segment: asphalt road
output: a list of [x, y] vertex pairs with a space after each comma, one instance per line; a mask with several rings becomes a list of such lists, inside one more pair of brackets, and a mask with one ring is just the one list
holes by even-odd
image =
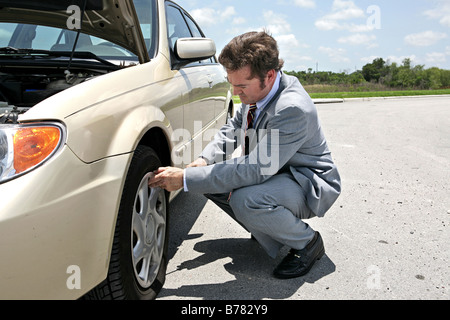
[[316, 230], [320, 231], [325, 242], [326, 254], [305, 277], [291, 280], [277, 280], [272, 275], [272, 271], [288, 251], [285, 247], [275, 260], [268, 257], [255, 241], [250, 240], [250, 235], [213, 204], [200, 195], [180, 194], [171, 205], [170, 261], [165, 286], [157, 299], [243, 300], [275, 299], [288, 300], [332, 299], [449, 299], [450, 271], [450, 96], [393, 99], [351, 100], [336, 104], [321, 104], [317, 105], [333, 156], [341, 172], [343, 183], [343, 194], [324, 219], [315, 218], [307, 222]]

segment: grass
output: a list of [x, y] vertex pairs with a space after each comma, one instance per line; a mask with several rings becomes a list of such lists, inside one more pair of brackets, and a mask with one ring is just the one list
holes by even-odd
[[[308, 87], [305, 87], [312, 99], [341, 98], [339, 99], [358, 98], [381, 97], [392, 97], [413, 96], [436, 95], [450, 95], [450, 89], [426, 90], [409, 90], [387, 91], [366, 91], [344, 92], [309, 92]], [[241, 102], [238, 96], [233, 96], [233, 100], [235, 104], [240, 104]]]
[[438, 90], [413, 90], [391, 91], [378, 91], [356, 92], [333, 92], [313, 93], [309, 93], [312, 99], [331, 98], [339, 98], [343, 99], [348, 98], [358, 98], [379, 97], [412, 96], [435, 95], [441, 95], [450, 94], [450, 89], [442, 89]]

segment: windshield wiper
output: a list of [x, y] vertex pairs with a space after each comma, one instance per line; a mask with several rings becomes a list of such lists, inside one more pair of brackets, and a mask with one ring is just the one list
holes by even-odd
[[12, 47], [8, 46], [6, 47], [1, 47], [0, 49], [0, 53], [9, 54], [18, 54], [20, 49], [19, 49]]
[[109, 61], [99, 57], [93, 53], [88, 51], [77, 52], [65, 51], [54, 51], [35, 49], [26, 49], [16, 48], [8, 46], [9, 47], [0, 47], [0, 54], [14, 55], [35, 56], [39, 56], [41, 55], [51, 57], [67, 57], [71, 58], [71, 57], [79, 59], [86, 59], [95, 60], [103, 64], [116, 69], [120, 67]]

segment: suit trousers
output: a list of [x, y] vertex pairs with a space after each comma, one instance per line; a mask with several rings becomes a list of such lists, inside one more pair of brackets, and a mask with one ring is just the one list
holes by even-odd
[[255, 237], [271, 258], [276, 258], [279, 250], [285, 245], [291, 248], [301, 250], [313, 239], [315, 232], [309, 225], [301, 220], [313, 218], [315, 214], [306, 206], [306, 197], [303, 190], [294, 178], [291, 173], [282, 173], [272, 177], [262, 184], [245, 187], [235, 190], [231, 194], [206, 194], [205, 196], [216, 204]]

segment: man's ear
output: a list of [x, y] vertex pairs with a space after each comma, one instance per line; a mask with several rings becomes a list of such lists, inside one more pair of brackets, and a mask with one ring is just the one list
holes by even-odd
[[271, 83], [275, 81], [277, 75], [275, 74], [277, 73], [276, 70], [272, 69], [273, 70], [268, 71], [267, 75], [269, 83]]

